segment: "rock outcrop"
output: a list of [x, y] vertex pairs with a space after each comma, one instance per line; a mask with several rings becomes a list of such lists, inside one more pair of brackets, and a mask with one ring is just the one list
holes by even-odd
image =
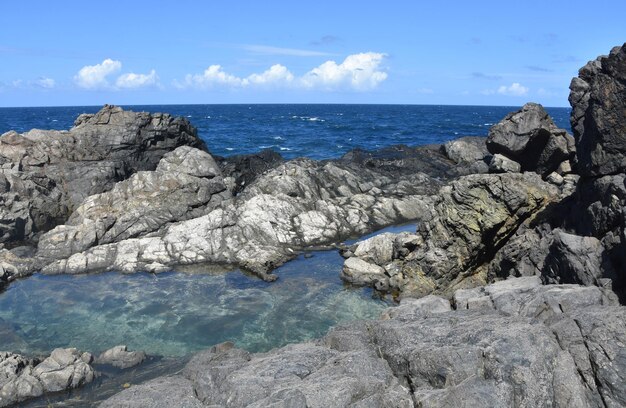
[[601, 176], [622, 173], [626, 173], [626, 133], [626, 45], [621, 47], [614, 47], [608, 56], [601, 56], [585, 65], [579, 72], [579, 76], [573, 79], [570, 86], [571, 92], [569, 98], [572, 108], [571, 121], [577, 148], [578, 170], [582, 176]]
[[371, 285], [379, 289], [390, 289], [422, 296], [432, 292], [445, 293], [462, 284], [474, 285], [486, 282], [487, 275], [486, 266], [500, 249], [524, 222], [529, 222], [548, 206], [561, 198], [563, 191], [545, 182], [535, 173], [519, 174], [494, 174], [465, 176], [442, 188], [429, 210], [422, 213], [417, 233], [374, 237], [354, 245], [352, 249], [343, 253], [348, 257], [342, 275], [344, 279], [352, 283]]
[[34, 130], [21, 134], [11, 131], [0, 136], [0, 242], [12, 246], [31, 242], [37, 238], [38, 234], [64, 222], [74, 209], [88, 196], [110, 190], [116, 182], [123, 180], [138, 171], [154, 169], [164, 154], [182, 145], [205, 149], [204, 143], [197, 137], [196, 131], [185, 118], [173, 118], [168, 114], [135, 113], [107, 105], [95, 115], [82, 115], [77, 119], [74, 127], [68, 131]]
[[0, 352], [0, 407], [8, 406], [49, 393], [73, 389], [93, 381], [95, 373], [90, 364], [93, 360], [91, 353], [82, 353], [71, 347], [70, 349], [55, 349], [50, 356], [40, 362], [36, 359], [29, 359], [17, 354], [5, 352]]
[[[420, 406], [438, 407], [461, 406], [539, 406], [543, 404], [558, 407], [584, 406], [593, 407], [626, 405], [626, 352], [622, 346], [626, 340], [626, 308], [617, 305], [613, 293], [597, 287], [583, 287], [575, 285], [542, 285], [537, 277], [512, 279], [472, 290], [460, 290], [455, 293], [455, 311], [446, 299], [429, 296], [418, 300], [408, 299], [397, 308], [391, 308], [380, 321], [358, 322], [336, 328], [323, 338], [314, 342], [292, 345], [261, 354], [251, 354], [225, 343], [194, 356], [181, 374], [156, 379], [121, 392], [103, 403], [102, 407], [137, 406], [138, 401], [148, 407], [194, 406], [264, 407], [269, 406], [311, 407]], [[176, 395], [179, 401], [172, 401], [170, 395]]]
[[509, 114], [502, 121], [491, 127], [487, 141], [487, 147], [490, 153], [494, 154], [494, 159], [499, 155], [499, 164], [492, 161], [491, 167], [497, 172], [508, 171], [514, 171], [515, 166], [503, 160], [504, 157], [520, 164], [520, 171], [533, 171], [545, 177], [560, 168], [562, 162], [569, 162], [575, 155], [574, 139], [565, 130], [557, 127], [541, 105], [533, 103], [528, 103], [520, 110]]

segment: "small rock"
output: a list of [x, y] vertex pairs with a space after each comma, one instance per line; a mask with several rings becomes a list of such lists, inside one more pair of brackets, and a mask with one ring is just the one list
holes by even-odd
[[562, 185], [564, 182], [564, 178], [560, 174], [556, 172], [552, 172], [546, 177], [546, 181], [558, 186]]
[[129, 368], [137, 365], [143, 362], [146, 358], [146, 354], [142, 351], [128, 351], [127, 346], [123, 345], [118, 345], [104, 352], [94, 361], [98, 364], [108, 364], [123, 369]]
[[494, 154], [491, 160], [489, 165], [489, 169], [491, 173], [521, 173], [521, 165], [518, 163], [500, 154]]

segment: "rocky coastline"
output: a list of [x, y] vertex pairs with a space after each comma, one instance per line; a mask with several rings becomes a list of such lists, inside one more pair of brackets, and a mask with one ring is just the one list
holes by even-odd
[[[241, 267], [270, 282], [278, 278], [272, 271], [308, 248], [337, 248], [345, 259], [341, 278], [349, 284], [370, 286], [403, 300], [377, 320], [339, 326], [321, 339], [253, 355], [226, 342], [193, 356], [181, 373], [130, 387], [101, 404], [105, 407], [146, 407], [195, 406], [260, 407], [499, 406], [614, 407], [626, 405], [626, 258], [626, 44], [585, 65], [570, 85], [573, 136], [556, 126], [541, 106], [530, 102], [492, 127], [487, 138], [466, 137], [438, 146], [394, 146], [374, 152], [355, 150], [336, 160], [283, 159], [271, 151], [230, 158], [213, 157], [188, 120], [164, 114], [133, 113], [108, 105], [94, 115], [80, 115], [70, 131], [7, 132], [0, 139], [0, 288], [34, 273], [163, 272], [179, 265], [216, 264]], [[0, 353], [0, 406], [82, 385], [94, 379], [91, 354], [60, 348], [42, 362], [12, 353]], [[125, 368], [146, 358], [119, 345], [95, 360]], [[347, 246], [341, 242], [406, 220], [418, 223], [415, 233], [383, 234]]]

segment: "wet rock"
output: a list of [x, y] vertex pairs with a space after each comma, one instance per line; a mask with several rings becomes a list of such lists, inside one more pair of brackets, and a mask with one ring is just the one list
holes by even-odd
[[502, 155], [516, 162], [520, 163], [522, 171], [533, 171], [545, 176], [557, 169], [562, 162], [571, 159], [575, 153], [574, 140], [566, 131], [557, 127], [541, 105], [533, 103], [527, 103], [521, 110], [509, 114], [499, 123], [491, 127], [486, 144], [490, 153]]
[[[125, 390], [104, 403], [134, 406], [132, 401], [154, 401], [158, 382], [164, 397], [169, 390], [182, 398], [195, 398], [206, 405], [239, 407], [250, 406], [312, 406], [337, 407], [360, 406], [502, 406], [537, 406], [549, 401], [556, 407], [581, 406], [622, 406], [626, 400], [625, 375], [626, 308], [619, 306], [611, 292], [597, 287], [582, 287], [575, 285], [542, 285], [537, 276], [509, 280], [469, 291], [457, 291], [457, 310], [451, 310], [448, 301], [433, 296], [418, 300], [404, 301], [396, 312], [385, 313], [384, 320], [353, 323], [335, 328], [319, 341], [292, 345], [261, 354], [250, 354], [231, 345], [214, 347], [193, 357], [181, 375], [165, 378]], [[472, 308], [465, 305], [487, 305], [492, 307]]]
[[626, 47], [614, 47], [608, 56], [601, 56], [590, 62], [580, 69], [578, 77], [574, 78], [571, 83], [569, 100], [572, 107], [571, 119], [572, 127], [576, 141], [578, 169], [582, 176], [600, 176], [626, 172], [626, 142], [624, 138], [626, 130]]
[[45, 231], [65, 221], [73, 209], [87, 196], [104, 192], [112, 188], [115, 183], [128, 177], [137, 171], [153, 170], [163, 155], [179, 146], [185, 145], [205, 149], [204, 143], [197, 137], [195, 130], [185, 118], [174, 118], [167, 114], [134, 113], [117, 107], [106, 105], [97, 114], [79, 117], [74, 128], [68, 131], [34, 130], [21, 134], [11, 131], [0, 136], [0, 209], [0, 241], [9, 243], [30, 242], [36, 238], [38, 233]]
[[14, 404], [52, 392], [62, 391], [77, 388], [94, 380], [95, 373], [90, 364], [93, 359], [90, 353], [82, 353], [71, 347], [70, 349], [55, 349], [50, 356], [41, 362], [36, 359], [28, 359], [18, 354], [4, 352], [0, 352], [0, 407], [10, 406]]
[[506, 157], [500, 154], [494, 154], [489, 164], [489, 171], [493, 173], [521, 173], [521, 165], [517, 162]]
[[119, 345], [105, 351], [96, 358], [94, 362], [98, 364], [106, 364], [123, 369], [133, 367], [142, 363], [146, 358], [146, 354], [142, 351], [128, 351], [127, 346], [123, 345]]

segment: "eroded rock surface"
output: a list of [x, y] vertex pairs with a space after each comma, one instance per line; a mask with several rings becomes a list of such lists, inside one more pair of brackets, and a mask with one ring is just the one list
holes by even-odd
[[34, 130], [21, 134], [11, 131], [0, 136], [0, 242], [13, 245], [34, 240], [38, 234], [64, 222], [72, 211], [88, 196], [109, 190], [117, 182], [125, 179], [137, 171], [154, 169], [163, 155], [179, 146], [185, 145], [205, 149], [204, 144], [196, 135], [196, 131], [186, 119], [159, 113], [154, 114], [125, 111], [118, 107], [107, 105], [95, 115], [81, 115], [70, 131]]
[[[457, 310], [451, 310], [448, 300], [431, 296], [416, 300], [406, 300], [385, 314], [384, 320], [354, 323], [337, 328], [318, 341], [288, 346], [262, 354], [251, 354], [225, 343], [194, 356], [181, 375], [162, 378], [125, 390], [103, 403], [102, 407], [133, 406], [135, 400], [151, 407], [182, 406], [260, 407], [264, 406], [323, 407], [427, 406], [431, 407], [468, 406], [523, 406], [586, 407], [620, 406], [626, 403], [626, 352], [623, 345], [626, 340], [626, 308], [617, 305], [613, 293], [597, 287], [582, 287], [575, 285], [542, 285], [538, 277], [512, 279], [477, 289], [457, 291], [454, 298]], [[167, 395], [178, 395], [181, 402], [173, 402]]]
[[5, 352], [0, 352], [0, 407], [10, 406], [23, 401], [40, 396], [46, 393], [62, 391], [76, 388], [93, 381], [95, 373], [90, 363], [94, 360], [90, 353], [82, 353], [75, 349], [55, 349], [50, 356], [42, 361], [35, 359], [29, 359], [17, 354]]

